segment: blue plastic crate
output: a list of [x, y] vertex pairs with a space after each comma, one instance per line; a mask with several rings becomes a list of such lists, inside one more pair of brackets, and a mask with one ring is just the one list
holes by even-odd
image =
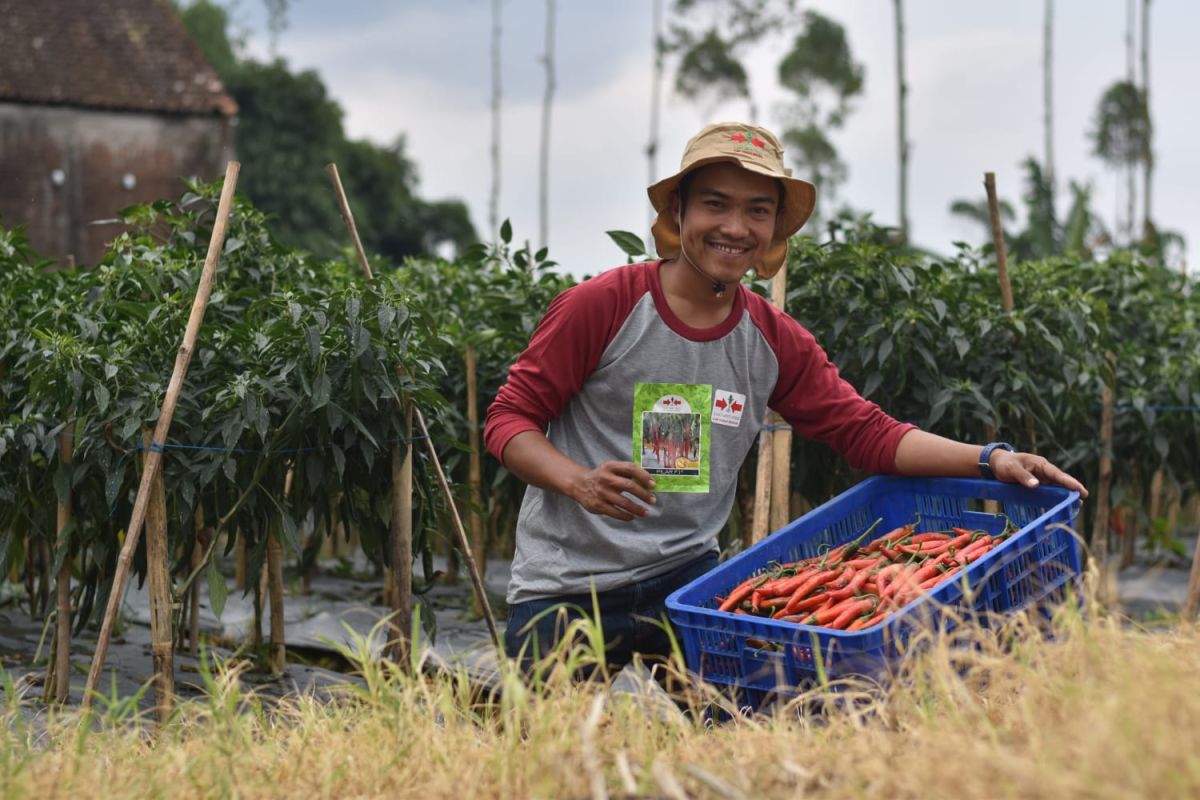
[[[902, 652], [902, 644], [917, 625], [936, 622], [942, 609], [953, 608], [959, 614], [972, 612], [986, 625], [988, 617], [1036, 605], [1046, 608], [1065, 600], [1080, 574], [1080, 546], [1072, 529], [1079, 510], [1079, 493], [1048, 485], [1031, 490], [1012, 484], [978, 479], [873, 477], [820, 506], [754, 546], [669, 595], [665, 606], [682, 643], [689, 669], [712, 683], [738, 688], [754, 707], [770, 694], [790, 695], [814, 683], [818, 675], [817, 652], [829, 679], [852, 675], [882, 676]], [[1009, 518], [1020, 530], [961, 573], [869, 629], [846, 632], [718, 611], [714, 596], [723, 596], [748, 577], [763, 572], [771, 562], [790, 562], [817, 555], [854, 539], [882, 517], [873, 537], [919, 519], [917, 532], [962, 527], [999, 533]], [[986, 500], [996, 501], [1001, 513], [986, 511]]]

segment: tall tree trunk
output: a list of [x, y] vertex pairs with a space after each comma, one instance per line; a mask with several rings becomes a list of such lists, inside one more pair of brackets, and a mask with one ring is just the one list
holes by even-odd
[[895, 20], [897, 92], [898, 140], [899, 174], [899, 194], [898, 203], [900, 238], [903, 243], [907, 243], [909, 239], [908, 194], [908, 167], [909, 145], [906, 132], [906, 103], [908, 90], [905, 75], [903, 10], [902, 0], [893, 0]]
[[1148, 244], [1153, 244], [1154, 234], [1152, 224], [1151, 202], [1152, 198], [1152, 176], [1154, 163], [1152, 143], [1153, 135], [1152, 119], [1150, 111], [1149, 44], [1149, 20], [1150, 0], [1143, 0], [1141, 22], [1141, 83], [1146, 121], [1145, 149], [1143, 155], [1144, 182], [1143, 209], [1143, 241]]
[[[660, 132], [660, 117], [663, 76], [662, 28], [663, 0], [653, 0], [653, 29], [652, 46], [654, 55], [652, 73], [649, 136], [645, 150], [648, 167], [648, 186], [658, 181], [657, 156]], [[656, 214], [651, 208], [648, 215], [652, 227]], [[648, 232], [646, 240], [647, 248], [651, 247], [652, 235]]]
[[1051, 191], [1052, 203], [1056, 192], [1053, 125], [1053, 0], [1045, 0], [1043, 42], [1043, 84], [1044, 94], [1043, 98], [1044, 144], [1044, 177]]
[[[1135, 60], [1136, 0], [1127, 0], [1126, 56], [1127, 60], [1127, 81], [1132, 86], [1137, 87]], [[1136, 186], [1136, 164], [1131, 161], [1126, 165], [1127, 179], [1126, 217], [1126, 239], [1132, 245], [1135, 220]]]
[[545, 51], [543, 59], [546, 73], [545, 89], [543, 99], [539, 174], [539, 221], [540, 247], [546, 247], [548, 243], [548, 181], [552, 100], [556, 86], [554, 53], [555, 31], [556, 0], [547, 0], [546, 7]]
[[500, 47], [501, 43], [501, 0], [492, 0], [492, 39], [491, 46], [492, 90], [491, 109], [492, 113], [491, 144], [490, 152], [492, 172], [492, 182], [489, 200], [489, 221], [490, 235], [495, 236], [499, 228], [498, 208], [501, 178], [500, 149], [501, 69]]

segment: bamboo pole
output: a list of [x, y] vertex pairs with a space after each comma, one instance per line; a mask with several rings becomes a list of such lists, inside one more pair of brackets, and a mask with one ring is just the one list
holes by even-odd
[[[391, 563], [385, 593], [393, 610], [391, 627], [393, 660], [400, 664], [408, 663], [409, 641], [412, 613], [412, 517], [413, 513], [412, 460], [412, 405], [401, 403], [401, 410], [407, 418], [405, 455], [400, 455], [400, 443], [393, 443], [391, 450], [393, 510], [390, 533], [391, 539]], [[346, 226], [353, 242], [361, 270], [368, 281], [373, 280], [373, 274], [361, 243], [352, 212], [335, 164], [331, 163], [326, 166]]]
[[1116, 354], [1108, 350], [1106, 357], [1109, 368], [1109, 380], [1105, 381], [1102, 399], [1102, 414], [1101, 418], [1099, 472], [1091, 543], [1092, 553], [1097, 564], [1099, 578], [1098, 595], [1102, 604], [1109, 601], [1108, 541], [1110, 506], [1110, 493], [1112, 478], [1112, 457], [1116, 369]]
[[155, 429], [152, 448], [148, 453], [122, 551], [119, 556], [106, 610], [97, 641], [96, 648], [82, 701], [83, 707], [89, 708], [98, 685], [113, 627], [122, 599], [132, 559], [145, 519], [152, 481], [159, 470], [162, 456], [161, 447], [167, 440], [171, 423], [207, 306], [224, 242], [228, 219], [240, 166], [239, 162], [229, 161], [227, 168], [207, 255], [184, 336]]
[[1188, 589], [1185, 603], [1182, 611], [1183, 621], [1194, 621], [1200, 606], [1200, 532], [1197, 536], [1196, 547], [1190, 572]]
[[1003, 309], [1007, 312], [1013, 309], [1014, 303], [1008, 270], [1006, 248], [1001, 222], [994, 173], [985, 172], [985, 184], [994, 245], [997, 259], [997, 265]]
[[[482, 447], [480, 439], [479, 424], [477, 368], [474, 347], [469, 343], [465, 349], [465, 367], [466, 371], [469, 463], [468, 485], [470, 506], [469, 514], [472, 554], [482, 574], [486, 575], [487, 542], [481, 516], [482, 500], [482, 461], [481, 457]], [[477, 596], [474, 603], [475, 614], [482, 614], [482, 609]]]
[[[194, 572], [203, 563], [207, 540], [206, 521], [202, 502], [197, 502], [194, 515], [195, 537], [191, 557], [191, 564]], [[189, 593], [188, 647], [190, 654], [196, 654], [198, 649], [199, 627], [199, 585], [198, 581], [193, 581]]]
[[[777, 531], [784, 527], [789, 520], [791, 451], [792, 447], [792, 430], [778, 414], [770, 415], [774, 429], [772, 433], [771, 483], [769, 525], [771, 531]], [[771, 304], [783, 311], [786, 305], [786, 289], [787, 269], [786, 264], [771, 278]]]
[[325, 168], [330, 177], [339, 205], [340, 212], [343, 220], [350, 233], [352, 241], [361, 268], [367, 280], [373, 280], [373, 275], [359, 236], [350, 206], [342, 185], [336, 163], [328, 163]]
[[[164, 481], [161, 468], [153, 479], [145, 523], [146, 535], [146, 549], [151, 629], [151, 650], [154, 669], [155, 705], [159, 721], [166, 722], [169, 717], [173, 703], [174, 687], [174, 640], [171, 587], [167, 538], [167, 516]], [[143, 460], [143, 470], [147, 469], [146, 464], [152, 451], [149, 447], [152, 434], [148, 427], [143, 433], [143, 439], [147, 447]]]
[[[54, 655], [50, 668], [54, 677], [52, 698], [54, 702], [65, 703], [69, 700], [70, 688], [70, 658], [72, 617], [70, 597], [71, 556], [69, 548], [56, 577], [56, 603]], [[57, 513], [57, 547], [68, 548], [68, 542], [64, 540], [63, 533], [72, 520], [72, 492], [69, 484], [66, 496], [58, 498]], [[75, 422], [73, 421], [59, 437], [59, 464], [68, 470], [73, 460]], [[51, 684], [48, 678], [47, 687]]]
[[282, 546], [279, 539], [281, 534], [279, 521], [277, 521], [268, 527], [266, 548], [266, 558], [270, 619], [269, 648], [269, 667], [275, 675], [283, 674], [286, 666], [286, 646], [284, 624], [283, 557]]
[[393, 493], [392, 544], [391, 557], [394, 575], [391, 605], [393, 612], [391, 619], [391, 657], [394, 662], [402, 666], [410, 664], [412, 619], [412, 521], [413, 463], [413, 408], [410, 403], [405, 410], [405, 433], [407, 445], [402, 459], [398, 447], [392, 447], [392, 489]]
[[460, 548], [471, 578], [476, 596], [485, 617], [493, 643], [502, 652], [499, 636], [494, 617], [484, 589], [480, 572], [470, 551], [466, 533], [454, 499], [420, 409], [413, 405], [412, 410], [418, 425], [418, 432], [424, 439], [441, 488], [452, 514]]
[[771, 432], [765, 428], [759, 433], [758, 462], [756, 472], [753, 518], [749, 531], [750, 535], [749, 543], [744, 540], [744, 544], [749, 545], [762, 540], [769, 531], [771, 495], [771, 477], [773, 470], [773, 460], [774, 450], [770, 440]]

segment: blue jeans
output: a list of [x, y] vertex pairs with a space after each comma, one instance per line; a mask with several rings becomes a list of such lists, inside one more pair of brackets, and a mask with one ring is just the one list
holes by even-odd
[[[625, 586], [597, 593], [607, 663], [614, 668], [628, 664], [636, 652], [646, 658], [667, 658], [671, 651], [670, 640], [664, 628], [667, 619], [665, 600], [670, 593], [716, 567], [718, 563], [718, 553], [711, 552], [669, 572]], [[558, 645], [572, 620], [593, 617], [593, 601], [590, 593], [539, 599], [510, 605], [504, 637], [505, 650], [510, 657], [520, 657], [524, 669]]]

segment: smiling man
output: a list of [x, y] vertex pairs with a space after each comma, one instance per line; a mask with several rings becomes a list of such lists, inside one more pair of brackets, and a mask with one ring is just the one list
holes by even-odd
[[486, 447], [529, 486], [518, 518], [505, 643], [509, 655], [537, 656], [561, 638], [563, 620], [590, 612], [595, 590], [610, 664], [623, 665], [635, 654], [665, 656], [670, 642], [661, 622], [667, 594], [717, 565], [717, 535], [732, 508], [738, 472], [769, 408], [775, 410], [801, 435], [827, 443], [856, 467], [873, 472], [931, 476], [987, 476], [1034, 486], [1039, 479], [1082, 490], [1079, 483], [1040, 457], [998, 443], [984, 447], [952, 441], [896, 421], [843, 380], [807, 329], [740, 284], [749, 269], [768, 279], [786, 263], [787, 243], [813, 212], [815, 188], [786, 170], [779, 141], [763, 129], [734, 122], [707, 126], [688, 143], [678, 172], [647, 189], [658, 216], [652, 230], [660, 260], [611, 269], [555, 298], [489, 410], [485, 431]]

